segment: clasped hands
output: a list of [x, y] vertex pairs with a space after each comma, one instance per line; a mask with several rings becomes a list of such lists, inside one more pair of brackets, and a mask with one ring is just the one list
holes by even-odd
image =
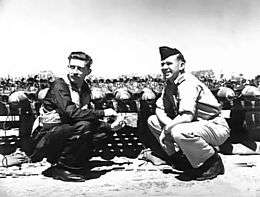
[[114, 122], [110, 125], [112, 131], [117, 131], [124, 127], [126, 123], [125, 122], [125, 118], [117, 113], [114, 109], [110, 108], [104, 110], [104, 115], [107, 117], [111, 117], [111, 116], [115, 117], [115, 118]]

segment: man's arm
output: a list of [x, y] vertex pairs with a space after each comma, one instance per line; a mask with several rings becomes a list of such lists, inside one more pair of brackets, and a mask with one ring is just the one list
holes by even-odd
[[191, 122], [194, 118], [196, 106], [196, 101], [199, 95], [201, 89], [200, 88], [196, 83], [192, 83], [185, 81], [181, 84], [181, 87], [179, 87], [182, 91], [178, 92], [179, 96], [179, 104], [178, 115], [173, 119], [172, 119], [166, 115], [163, 104], [163, 97], [159, 98], [156, 104], [157, 104], [156, 114], [158, 118], [164, 125], [165, 134], [170, 132], [172, 128], [176, 125], [183, 123]]
[[162, 92], [161, 96], [160, 96], [156, 102], [156, 108], [155, 113], [158, 119], [164, 126], [170, 124], [172, 120], [167, 114], [165, 111], [165, 108], [163, 100], [165, 91], [165, 88]]
[[194, 118], [196, 111], [197, 100], [202, 90], [201, 86], [200, 86], [194, 81], [185, 80], [185, 81], [180, 84], [179, 87], [180, 91], [178, 92], [179, 98], [179, 107], [178, 111], [179, 115], [174, 118], [170, 123], [165, 126], [166, 133], [169, 133], [173, 127], [179, 124], [184, 123], [191, 122]]
[[62, 116], [64, 116], [69, 119], [73, 122], [84, 120], [96, 120], [104, 116], [105, 115], [104, 110], [83, 109], [77, 107], [75, 103], [72, 101], [69, 88], [67, 84], [62, 79], [58, 79], [55, 83], [52, 93], [55, 98], [56, 102], [55, 102], [58, 108], [58, 113]]
[[159, 108], [157, 107], [155, 111], [155, 113], [159, 121], [165, 126], [171, 123], [172, 121], [173, 120], [169, 117], [167, 115], [164, 110], [164, 109]]
[[183, 123], [187, 123], [192, 121], [194, 116], [192, 115], [194, 114], [188, 113], [183, 112], [185, 113], [182, 114], [177, 116], [170, 122], [164, 127], [165, 133], [165, 134], [170, 133], [172, 128], [177, 125]]

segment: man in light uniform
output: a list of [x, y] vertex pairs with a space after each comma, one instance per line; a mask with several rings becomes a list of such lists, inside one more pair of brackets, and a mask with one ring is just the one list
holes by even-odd
[[180, 149], [187, 158], [193, 169], [187, 171], [185, 174], [186, 175], [193, 179], [200, 180], [213, 179], [218, 175], [224, 173], [224, 167], [221, 158], [213, 147], [221, 145], [229, 137], [230, 131], [229, 127], [225, 119], [220, 115], [220, 105], [207, 86], [201, 82], [194, 76], [185, 72], [185, 59], [181, 52], [175, 48], [164, 46], [159, 48], [161, 59], [161, 69], [166, 81], [166, 85], [163, 90], [162, 95], [157, 101], [156, 106], [156, 115], [153, 115], [148, 118], [148, 122], [149, 128], [169, 157], [170, 159], [176, 152], [176, 146]]

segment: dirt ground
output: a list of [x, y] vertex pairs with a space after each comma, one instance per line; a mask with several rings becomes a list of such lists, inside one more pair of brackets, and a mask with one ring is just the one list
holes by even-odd
[[207, 196], [218, 196], [240, 197], [238, 196], [253, 197], [260, 196], [260, 155], [221, 155], [225, 166], [226, 171], [224, 175], [219, 176], [215, 179], [201, 182], [197, 181], [183, 181], [179, 180], [181, 172], [177, 171], [166, 165], [162, 166], [154, 166], [150, 163], [138, 159], [120, 158], [116, 157], [110, 161], [105, 161], [98, 157], [92, 159], [91, 162], [96, 166], [85, 182], [78, 183], [64, 182], [45, 177], [41, 175], [41, 171], [49, 167], [49, 163], [45, 161], [33, 164], [23, 164], [21, 168], [16, 167], [4, 168], [0, 168], [0, 197], [38, 197], [83, 196], [166, 196], [198, 196], [202, 197]]

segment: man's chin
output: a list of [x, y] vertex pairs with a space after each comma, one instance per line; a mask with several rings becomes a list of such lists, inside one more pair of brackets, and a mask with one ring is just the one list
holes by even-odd
[[74, 82], [78, 80], [78, 78], [77, 77], [69, 76], [70, 80], [70, 81]]
[[164, 77], [166, 81], [171, 79], [172, 77], [172, 75], [165, 75]]
[[171, 77], [165, 77], [165, 81], [168, 82], [169, 82], [173, 83], [174, 81], [174, 79], [171, 75]]

